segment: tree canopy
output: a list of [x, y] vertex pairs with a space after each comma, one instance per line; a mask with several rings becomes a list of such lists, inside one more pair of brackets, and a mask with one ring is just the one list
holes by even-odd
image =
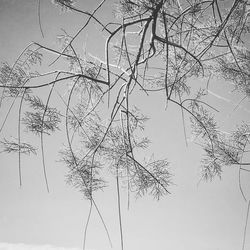
[[[78, 7], [77, 2], [70, 0], [53, 0], [54, 5], [62, 12], [70, 12], [87, 18], [74, 34], [69, 30], [62, 29], [62, 33], [57, 36], [59, 47], [49, 46], [34, 41], [25, 48], [12, 65], [3, 61], [0, 70], [0, 85], [1, 91], [0, 106], [9, 105], [9, 109], [2, 121], [0, 131], [8, 124], [8, 117], [14, 108], [14, 104], [18, 103], [17, 137], [5, 138], [1, 133], [1, 152], [18, 153], [19, 182], [22, 186], [22, 169], [21, 158], [22, 154], [36, 154], [37, 148], [26, 140], [22, 130], [35, 134], [39, 138], [45, 182], [49, 192], [49, 185], [46, 169], [45, 136], [51, 136], [59, 130], [65, 130], [65, 146], [60, 150], [60, 160], [67, 166], [68, 172], [66, 181], [78, 189], [97, 211], [101, 215], [94, 199], [94, 193], [105, 188], [109, 184], [106, 175], [111, 173], [115, 177], [117, 191], [122, 249], [123, 247], [122, 225], [120, 209], [120, 187], [125, 187], [128, 193], [133, 193], [138, 197], [148, 193], [157, 199], [170, 193], [169, 188], [173, 182], [174, 171], [170, 171], [171, 163], [166, 159], [155, 159], [143, 160], [141, 156], [151, 142], [143, 132], [149, 118], [134, 103], [133, 99], [142, 96], [148, 97], [153, 93], [164, 99], [165, 106], [156, 108], [168, 109], [169, 105], [179, 106], [179, 114], [182, 118], [184, 137], [188, 145], [188, 134], [192, 134], [196, 143], [205, 150], [201, 162], [201, 179], [212, 180], [216, 177], [221, 178], [224, 167], [239, 166], [239, 172], [250, 171], [247, 159], [249, 151], [250, 129], [249, 118], [239, 122], [234, 131], [225, 133], [218, 125], [215, 114], [221, 109], [208, 101], [210, 79], [215, 78], [227, 81], [228, 91], [234, 91], [242, 97], [234, 109], [235, 113], [242, 102], [248, 102], [250, 97], [249, 69], [250, 57], [248, 40], [250, 29], [249, 15], [250, 6], [247, 0], [236, 0], [229, 3], [221, 0], [172, 0], [121, 0], [114, 3], [113, 15], [103, 18], [101, 13], [107, 1], [102, 0], [92, 12]], [[96, 29], [104, 38], [105, 43], [100, 44], [103, 56], [90, 54], [86, 51], [82, 52], [81, 39], [89, 27]], [[243, 198], [250, 204], [243, 190], [239, 178], [239, 185]], [[42, 18], [38, 15], [41, 33], [44, 37]], [[60, 106], [53, 100], [56, 95], [61, 101]], [[192, 84], [201, 80], [201, 85]]]

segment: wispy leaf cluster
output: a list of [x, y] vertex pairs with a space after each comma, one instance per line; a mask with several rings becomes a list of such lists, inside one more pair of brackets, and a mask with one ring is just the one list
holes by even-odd
[[233, 165], [238, 165], [242, 164], [241, 159], [245, 152], [245, 150], [249, 144], [249, 124], [244, 123], [240, 126], [234, 131], [230, 133], [224, 133], [219, 130], [214, 118], [206, 109], [199, 104], [193, 101], [193, 116], [191, 119], [191, 125], [192, 131], [196, 137], [196, 140], [199, 139], [201, 145], [204, 150], [204, 155], [201, 162], [202, 177], [207, 180], [212, 180], [216, 176], [221, 178], [222, 171], [223, 167], [227, 167]]
[[71, 8], [74, 4], [76, 2], [72, 0], [52, 0], [52, 3], [61, 8], [62, 11], [68, 11], [70, 10], [70, 6]]
[[240, 92], [247, 96], [249, 99], [250, 95], [250, 52], [247, 48], [236, 46], [238, 47], [234, 47], [233, 54], [229, 54], [218, 59], [217, 62], [217, 66], [216, 70], [218, 75], [226, 80], [233, 82], [235, 85], [235, 89]]
[[30, 144], [25, 142], [18, 143], [18, 140], [16, 139], [8, 140], [4, 138], [4, 140], [2, 141], [0, 141], [0, 143], [2, 150], [1, 152], [12, 153], [19, 153], [19, 152], [23, 154], [36, 154], [37, 149]]
[[36, 134], [44, 133], [49, 135], [53, 132], [54, 132], [59, 129], [59, 125], [61, 121], [61, 115], [59, 111], [55, 108], [51, 108], [51, 107], [45, 105], [39, 96], [27, 95], [25, 99], [28, 103], [32, 111], [26, 111], [22, 120], [26, 127], [28, 131], [32, 132]]
[[69, 149], [65, 149], [60, 152], [62, 161], [66, 165], [68, 169], [68, 173], [66, 177], [67, 179], [67, 183], [73, 186], [83, 193], [84, 197], [87, 199], [91, 199], [94, 192], [104, 188], [107, 185], [100, 174], [101, 165], [99, 161], [93, 160], [89, 157], [85, 157], [82, 155], [74, 153]]

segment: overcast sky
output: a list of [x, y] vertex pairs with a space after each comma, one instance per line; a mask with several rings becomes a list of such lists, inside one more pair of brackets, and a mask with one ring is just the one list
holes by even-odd
[[[126, 210], [126, 191], [123, 192], [122, 207], [125, 247], [126, 250], [190, 250], [236, 250], [241, 248], [246, 212], [246, 204], [240, 193], [238, 185], [238, 167], [224, 169], [222, 181], [217, 179], [210, 183], [199, 182], [200, 178], [199, 165], [202, 154], [200, 148], [189, 139], [189, 147], [185, 146], [181, 116], [178, 108], [170, 106], [166, 111], [164, 100], [153, 94], [149, 99], [141, 97], [133, 101], [152, 119], [148, 123], [145, 133], [153, 141], [149, 151], [157, 158], [167, 158], [171, 163], [171, 169], [174, 185], [170, 188], [171, 194], [163, 198], [158, 202], [147, 196], [140, 199], [132, 199], [130, 209]], [[65, 183], [66, 168], [58, 161], [58, 152], [63, 142], [62, 133], [52, 138], [46, 138], [46, 157], [48, 168], [48, 176], [51, 192], [47, 193], [44, 184], [40, 154], [36, 157], [23, 157], [23, 187], [19, 189], [18, 176], [18, 159], [16, 155], [6, 155], [0, 154], [0, 250], [70, 250], [81, 249], [83, 240], [83, 233], [89, 209], [89, 202], [83, 199], [81, 194]], [[33, 40], [56, 48], [56, 35], [61, 33], [60, 27], [66, 29], [71, 35], [80, 27], [85, 19], [79, 15], [63, 14], [48, 1], [41, 1], [41, 20], [45, 38], [40, 35], [37, 12], [37, 0], [0, 0], [0, 61], [8, 61], [11, 65], [23, 49]], [[209, 100], [215, 107], [221, 107], [221, 112], [216, 116], [225, 131], [231, 131], [236, 122], [249, 117], [250, 106], [246, 101], [236, 112], [232, 112], [240, 97], [229, 91], [225, 91], [226, 82], [212, 80], [211, 85]], [[119, 226], [114, 187], [112, 186], [96, 195], [96, 201], [101, 211], [110, 233], [114, 250], [120, 249], [119, 236]], [[105, 231], [96, 211], [93, 211], [88, 233], [87, 244], [87, 250], [111, 250]], [[87, 33], [83, 34], [78, 46], [103, 59], [104, 53], [104, 36], [96, 37], [96, 33], [88, 29]], [[17, 114], [14, 110], [9, 117], [8, 124], [2, 132], [2, 136], [16, 135]], [[81, 7], [91, 11], [98, 2], [91, 0], [81, 0]], [[108, 1], [101, 14], [101, 18], [106, 20], [111, 13], [112, 1]], [[250, 175], [244, 174], [243, 179], [243, 187], [250, 198]], [[2, 124], [4, 115], [8, 106], [4, 106], [0, 113], [0, 124]], [[249, 227], [246, 248], [250, 250], [250, 229]], [[39, 146], [39, 140], [32, 139]]]

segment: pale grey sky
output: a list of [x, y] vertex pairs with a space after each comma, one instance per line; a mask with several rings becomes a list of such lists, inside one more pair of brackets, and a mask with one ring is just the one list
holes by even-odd
[[[160, 158], [167, 158], [171, 163], [171, 169], [174, 185], [170, 188], [171, 194], [163, 198], [158, 202], [147, 196], [137, 200], [132, 199], [130, 210], [126, 210], [126, 191], [122, 197], [122, 204], [125, 250], [131, 250], [236, 250], [241, 248], [246, 212], [246, 205], [240, 193], [238, 185], [238, 167], [232, 167], [224, 170], [222, 180], [215, 180], [210, 183], [199, 182], [199, 166], [202, 150], [191, 141], [187, 149], [184, 139], [181, 116], [179, 110], [175, 107], [169, 106], [166, 111], [164, 100], [154, 94], [149, 98], [140, 97], [133, 101], [152, 119], [148, 122], [145, 132], [153, 142], [149, 152]], [[40, 153], [35, 157], [23, 157], [23, 186], [20, 190], [18, 183], [18, 159], [16, 155], [8, 155], [0, 154], [0, 250], [10, 249], [19, 250], [27, 249], [38, 250], [60, 250], [76, 248], [81, 248], [82, 244], [84, 226], [87, 218], [89, 203], [83, 199], [80, 193], [65, 184], [64, 179], [66, 169], [58, 160], [58, 152], [63, 142], [62, 133], [52, 138], [45, 137], [49, 182], [51, 193], [47, 194], [44, 183]], [[22, 50], [32, 41], [38, 41], [42, 44], [56, 46], [56, 35], [60, 33], [60, 28], [64, 28], [72, 34], [80, 27], [84, 20], [81, 16], [68, 13], [63, 14], [51, 5], [50, 1], [41, 1], [41, 17], [45, 38], [42, 38], [39, 29], [37, 13], [37, 0], [0, 0], [0, 61], [8, 61], [11, 65]], [[231, 131], [236, 120], [240, 121], [249, 117], [250, 105], [244, 102], [236, 114], [231, 112], [238, 101], [239, 97], [230, 92], [225, 92], [225, 82], [214, 80], [209, 84], [212, 91], [208, 101], [216, 107], [223, 107], [217, 118], [225, 131]], [[115, 190], [112, 186], [97, 194], [96, 199], [110, 233], [114, 250], [120, 249], [119, 236], [119, 228]], [[105, 250], [110, 249], [105, 231], [97, 214], [94, 210], [88, 231], [87, 250]], [[97, 37], [94, 31], [88, 30], [88, 33], [83, 35], [79, 46], [97, 56], [103, 59], [104, 38]], [[8, 126], [1, 132], [6, 136], [16, 131], [17, 115], [14, 111], [10, 116]], [[250, 198], [250, 174], [243, 175], [243, 187]], [[96, 1], [85, 0], [81, 2], [81, 8], [92, 9], [96, 5]], [[101, 15], [105, 19], [110, 15], [111, 3], [110, 1]], [[6, 111], [8, 106], [4, 106], [0, 113], [0, 125]], [[246, 249], [250, 249], [250, 228], [247, 239]], [[32, 139], [39, 147], [39, 140]]]

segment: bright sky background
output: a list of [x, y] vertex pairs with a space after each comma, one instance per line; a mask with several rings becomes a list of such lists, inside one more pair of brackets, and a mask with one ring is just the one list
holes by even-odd
[[[139, 97], [135, 101], [151, 119], [147, 125], [146, 133], [152, 141], [149, 157], [151, 153], [160, 158], [167, 158], [171, 163], [174, 184], [170, 189], [171, 195], [164, 197], [158, 202], [147, 196], [136, 200], [132, 198], [130, 209], [126, 209], [126, 192], [124, 191], [122, 201], [122, 211], [125, 246], [126, 250], [234, 250], [241, 249], [242, 240], [246, 214], [246, 205], [240, 193], [238, 185], [238, 167], [232, 167], [224, 170], [222, 180], [216, 180], [210, 183], [200, 182], [199, 165], [202, 152], [198, 146], [191, 142], [187, 148], [185, 144], [180, 111], [171, 105], [166, 111], [163, 96], [153, 95], [149, 98]], [[64, 179], [67, 169], [58, 162], [58, 153], [64, 139], [62, 133], [52, 138], [46, 138], [46, 157], [48, 169], [48, 176], [51, 193], [47, 193], [44, 183], [40, 153], [37, 157], [23, 157], [23, 186], [21, 190], [18, 185], [18, 160], [17, 155], [0, 155], [0, 250], [70, 250], [81, 249], [83, 238], [83, 232], [89, 208], [89, 203], [83, 199], [80, 193], [65, 184]], [[48, 1], [41, 0], [41, 17], [45, 38], [43, 39], [39, 30], [36, 0], [0, 0], [0, 61], [8, 61], [11, 65], [23, 49], [33, 40], [56, 48], [56, 35], [61, 33], [60, 28], [65, 28], [71, 35], [82, 25], [85, 19], [79, 15], [63, 14]], [[245, 102], [237, 112], [232, 112], [240, 97], [226, 90], [225, 83], [214, 79], [210, 84], [211, 88], [209, 103], [221, 110], [218, 116], [219, 123], [224, 125], [223, 130], [231, 131], [235, 122], [245, 119], [250, 116], [250, 105]], [[104, 192], [96, 194], [96, 199], [110, 233], [114, 250], [120, 249], [118, 216], [116, 204], [116, 195], [113, 185]], [[90, 224], [87, 241], [87, 250], [104, 250], [111, 249], [103, 227], [98, 216], [94, 210]], [[88, 33], [83, 35], [80, 47], [103, 59], [104, 37], [96, 37], [94, 31], [88, 29]], [[16, 133], [17, 115], [14, 111], [10, 116], [8, 124], [2, 132], [6, 137]], [[110, 15], [113, 1], [108, 1], [101, 13], [102, 20], [107, 20]], [[97, 1], [85, 0], [80, 1], [82, 9], [91, 10], [96, 6]], [[243, 185], [250, 198], [250, 175], [244, 174], [243, 179]], [[249, 226], [246, 249], [250, 249], [250, 228]], [[0, 113], [0, 122], [7, 109], [7, 105]], [[38, 138], [35, 142], [39, 145]]]

